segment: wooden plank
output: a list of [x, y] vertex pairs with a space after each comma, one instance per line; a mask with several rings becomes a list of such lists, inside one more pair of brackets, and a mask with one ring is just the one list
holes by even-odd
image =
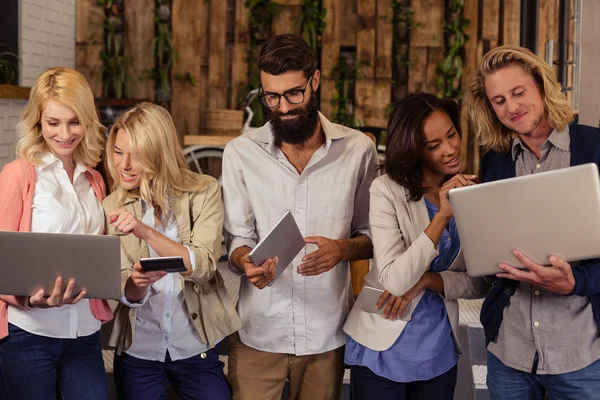
[[[470, 21], [466, 31], [469, 38], [465, 45], [465, 58], [463, 66], [463, 71], [462, 86], [466, 92], [470, 83], [476, 74], [480, 58], [478, 51], [478, 44], [480, 41], [477, 36], [480, 22], [478, 17], [479, 13], [479, 0], [465, 0], [464, 17]], [[461, 147], [461, 162], [463, 166], [463, 171], [476, 174], [478, 173], [473, 166], [473, 151], [468, 149], [473, 149], [474, 145], [474, 139], [472, 130], [470, 128], [470, 122], [468, 106], [463, 100], [461, 106], [460, 122], [462, 130]]]
[[520, 6], [521, 0], [504, 0], [503, 29], [503, 44], [505, 45], [520, 46]]
[[226, 31], [227, 1], [210, 1], [210, 30], [209, 43], [210, 55], [208, 63], [208, 83], [209, 87], [208, 107], [213, 109], [226, 108], [227, 104], [227, 97], [226, 76], [225, 72], [226, 68], [225, 62], [226, 40]]
[[376, 40], [375, 78], [386, 78], [391, 79], [392, 77], [393, 39], [392, 10], [392, 0], [377, 0]]
[[334, 67], [338, 62], [340, 54], [340, 20], [342, 5], [342, 0], [322, 0], [323, 8], [327, 11], [325, 16], [326, 24], [323, 34], [321, 58], [321, 67], [322, 77], [320, 110], [327, 118], [331, 118], [333, 113], [334, 108], [331, 103], [336, 92], [334, 81], [330, 78], [331, 72]]
[[128, 58], [129, 62], [127, 70], [129, 75], [134, 79], [135, 83], [131, 89], [131, 98], [154, 100], [154, 89], [155, 85], [153, 81], [149, 79], [140, 80], [139, 78], [143, 71], [152, 69], [155, 63], [152, 46], [152, 42], [155, 35], [155, 0], [129, 0], [124, 8], [124, 18], [126, 29], [124, 37], [124, 55]]
[[411, 6], [414, 12], [413, 18], [413, 22], [420, 25], [411, 31], [410, 40], [410, 45], [416, 47], [444, 47], [443, 36], [443, 26], [445, 11], [445, 0], [420, 0], [411, 2]]
[[390, 103], [391, 97], [391, 82], [387, 79], [358, 79], [355, 83], [355, 117], [361, 121], [364, 126], [371, 126], [383, 128], [387, 128], [387, 118], [386, 111]]
[[409, 93], [414, 93], [426, 91], [426, 83], [427, 61], [428, 51], [427, 47], [410, 47], [409, 52], [409, 58], [410, 62], [409, 71], [408, 89]]
[[221, 146], [225, 146], [226, 144], [237, 136], [219, 136], [197, 135], [185, 135], [183, 138], [183, 142], [185, 146], [196, 145], [204, 145]]
[[538, 42], [538, 53], [544, 60], [546, 55], [545, 48], [547, 40], [554, 40], [555, 44], [554, 49], [554, 58], [556, 59], [558, 55], [558, 27], [559, 5], [559, 0], [540, 0], [539, 19]]
[[357, 62], [364, 63], [359, 68], [359, 78], [375, 78], [375, 59], [376, 37], [375, 31], [377, 23], [376, 0], [362, 0], [357, 3], [357, 11], [359, 22], [359, 29], [357, 35]]
[[283, 6], [301, 6], [304, 4], [304, 0], [272, 0], [272, 2]]
[[13, 85], [6, 85], [2, 84], [0, 87], [0, 99], [29, 99], [30, 89], [32, 88]]
[[483, 14], [482, 31], [482, 39], [490, 41], [490, 50], [498, 46], [499, 37], [500, 15], [500, 0], [483, 0], [482, 7]]
[[341, 22], [340, 27], [340, 46], [355, 47], [357, 44], [358, 22], [357, 5], [358, 0], [345, 0], [343, 6], [340, 11], [341, 14], [340, 19]]
[[302, 12], [302, 6], [292, 5], [282, 5], [278, 7], [278, 12], [276, 16], [273, 20], [272, 29], [272, 34], [274, 35], [285, 34], [289, 33], [298, 34], [300, 29], [299, 22]]
[[178, 50], [179, 55], [178, 60], [173, 69], [173, 74], [181, 74], [190, 73], [191, 77], [197, 80], [195, 86], [174, 80], [171, 107], [171, 113], [180, 136], [188, 134], [198, 134], [200, 130], [200, 122], [205, 108], [203, 102], [206, 85], [206, 81], [202, 79], [200, 67], [205, 57], [207, 40], [206, 29], [208, 22], [208, 5], [203, 2], [189, 2], [185, 0], [173, 0], [172, 9], [173, 41], [175, 46]]
[[103, 14], [103, 8], [97, 5], [96, 0], [78, 0], [76, 6], [76, 69], [80, 71], [87, 79], [93, 92], [95, 97], [102, 97], [102, 84], [100, 72], [102, 64], [100, 53], [104, 47]]
[[250, 45], [249, 24], [248, 12], [244, 4], [246, 0], [236, 0], [235, 23], [235, 29], [234, 42], [232, 56], [232, 73], [231, 80], [232, 90], [231, 103], [234, 109], [245, 94], [239, 92], [244, 91], [248, 80], [248, 54]]
[[443, 93], [443, 89], [439, 89], [437, 83], [438, 77], [439, 75], [437, 71], [438, 66], [442, 63], [445, 57], [444, 52], [444, 48], [432, 47], [428, 49], [427, 65], [426, 78], [426, 84], [425, 91], [438, 95]]

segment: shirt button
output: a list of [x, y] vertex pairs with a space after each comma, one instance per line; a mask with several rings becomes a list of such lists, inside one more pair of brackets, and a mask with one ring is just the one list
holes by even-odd
[[539, 322], [537, 321], [535, 321], [534, 324], [535, 327], [538, 327], [539, 326]]
[[541, 167], [542, 166], [538, 163], [537, 165], [536, 163], [536, 169], [540, 169]]
[[165, 338], [165, 340], [169, 341], [170, 340], [170, 336], [168, 335], [166, 335]]
[[168, 311], [166, 314], [166, 317], [170, 317], [171, 315]]
[[538, 296], [540, 295], [540, 291], [539, 290], [535, 290], [534, 293], [537, 297]]
[[204, 351], [203, 354], [202, 352], [200, 356], [202, 359], [206, 359], [207, 355]]

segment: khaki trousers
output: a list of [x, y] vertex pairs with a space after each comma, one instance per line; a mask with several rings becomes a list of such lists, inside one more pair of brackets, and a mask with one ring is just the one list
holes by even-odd
[[272, 353], [260, 351], [245, 345], [240, 340], [239, 335], [236, 333], [230, 336], [230, 346], [228, 360], [228, 381], [231, 386], [233, 394], [233, 400], [280, 400], [286, 379], [289, 378], [290, 390], [290, 400], [340, 400], [341, 389], [344, 372], [344, 347], [316, 355], [298, 356], [288, 354]]

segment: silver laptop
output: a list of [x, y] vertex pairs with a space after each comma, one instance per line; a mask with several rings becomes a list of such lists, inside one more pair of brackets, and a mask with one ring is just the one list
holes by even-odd
[[539, 265], [549, 265], [549, 255], [555, 255], [569, 262], [600, 257], [600, 180], [597, 166], [591, 163], [584, 165], [460, 188], [452, 189], [449, 193], [468, 274], [472, 276], [492, 275], [502, 271], [497, 267], [500, 262], [517, 267], [522, 266], [512, 254], [513, 249], [519, 250]]
[[[262, 265], [267, 259], [277, 256], [279, 261], [276, 267], [275, 276], [276, 280], [281, 274], [291, 263], [298, 254], [305, 246], [304, 239], [294, 218], [290, 211], [286, 212], [270, 231], [249, 254], [249, 257], [253, 263], [258, 266]], [[271, 286], [275, 280], [268, 285]]]
[[63, 286], [67, 285], [69, 279], [75, 279], [75, 287], [73, 294], [75, 295], [85, 288], [86, 298], [105, 299], [117, 299], [121, 298], [120, 242], [118, 237], [112, 236], [2, 231], [0, 235], [0, 294], [29, 296], [34, 294], [40, 289], [44, 289], [46, 295], [51, 295], [57, 276], [63, 277]]

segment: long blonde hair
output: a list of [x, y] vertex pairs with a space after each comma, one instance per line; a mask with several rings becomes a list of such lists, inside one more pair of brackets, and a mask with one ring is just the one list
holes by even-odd
[[[190, 170], [185, 160], [183, 152], [172, 117], [167, 110], [160, 106], [146, 102], [141, 102], [125, 112], [116, 120], [109, 133], [106, 150], [106, 165], [112, 179], [112, 189], [116, 192], [121, 203], [128, 197], [140, 198], [154, 206], [156, 216], [161, 219], [164, 211], [170, 209], [169, 200], [179, 197], [184, 193], [198, 191], [206, 187], [206, 180]], [[130, 151], [142, 169], [139, 188], [128, 191], [122, 188], [120, 184], [119, 174], [112, 157], [117, 134], [119, 130], [123, 130], [129, 138]]]
[[76, 162], [80, 162], [90, 168], [96, 167], [100, 160], [104, 142], [104, 128], [99, 121], [94, 102], [94, 97], [86, 78], [80, 73], [72, 69], [63, 67], [48, 69], [37, 78], [30, 92], [29, 100], [24, 109], [16, 128], [19, 137], [16, 147], [17, 156], [38, 165], [42, 154], [51, 151], [41, 132], [41, 115], [50, 100], [72, 109], [77, 116], [85, 132], [81, 142], [74, 150], [73, 157]]
[[550, 66], [539, 57], [527, 49], [514, 46], [502, 46], [489, 51], [484, 57], [478, 68], [477, 74], [473, 79], [469, 87], [469, 111], [472, 125], [475, 130], [475, 138], [486, 152], [491, 149], [500, 152], [509, 151], [512, 140], [517, 134], [500, 122], [490, 102], [485, 93], [485, 80], [486, 76], [510, 65], [518, 65], [531, 74], [540, 91], [544, 106], [544, 115], [552, 128], [562, 129], [573, 120], [573, 111], [561, 89]]

